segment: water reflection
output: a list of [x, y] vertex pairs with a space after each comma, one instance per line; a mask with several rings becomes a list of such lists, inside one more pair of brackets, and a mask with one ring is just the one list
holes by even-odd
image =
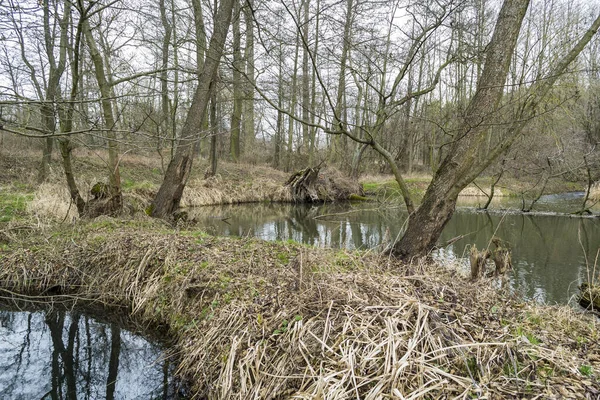
[[[600, 247], [600, 220], [573, 218], [557, 215], [536, 215], [516, 213], [482, 213], [464, 209], [456, 212], [441, 236], [440, 243], [446, 243], [455, 238], [462, 237], [451, 245], [439, 250], [437, 255], [440, 260], [464, 263], [470, 245], [475, 244], [479, 249], [488, 247], [492, 236], [497, 235], [512, 245], [515, 268], [511, 283], [514, 288], [529, 298], [551, 303], [566, 303], [577, 291], [577, 287], [581, 281], [588, 280], [588, 266], [593, 267], [595, 257]], [[327, 204], [318, 206], [269, 204], [251, 204], [217, 207], [206, 207], [190, 210], [190, 214], [198, 221], [201, 229], [217, 235], [252, 236], [268, 240], [292, 240], [320, 247], [359, 249], [373, 248], [392, 241], [400, 235], [407, 216], [400, 208], [382, 208], [372, 204], [351, 205], [347, 204]], [[568, 201], [558, 202], [557, 208], [563, 208], [574, 196], [568, 196]], [[544, 199], [546, 205], [550, 200]]]
[[69, 399], [174, 399], [176, 393], [168, 362], [161, 360], [161, 348], [113, 324], [104, 324], [84, 315], [62, 311], [42, 312], [19, 312], [0, 310], [0, 391], [2, 399]]

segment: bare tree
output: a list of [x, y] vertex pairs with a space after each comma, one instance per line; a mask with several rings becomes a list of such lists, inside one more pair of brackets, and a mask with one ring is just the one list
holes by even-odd
[[429, 186], [419, 209], [409, 217], [409, 223], [403, 236], [394, 246], [392, 252], [400, 258], [406, 260], [425, 255], [434, 247], [444, 227], [454, 213], [457, 198], [459, 193], [502, 154], [507, 151], [536, 112], [539, 105], [559, 78], [596, 33], [600, 24], [600, 15], [568, 53], [556, 63], [545, 78], [533, 84], [526, 99], [520, 106], [518, 115], [513, 116], [504, 139], [492, 149], [484, 160], [478, 160], [477, 154], [485, 142], [485, 138], [491, 123], [499, 114], [498, 108], [523, 19], [529, 4], [529, 0], [505, 0], [499, 15], [493, 37], [487, 47], [485, 64], [475, 93], [468, 106], [459, 132], [457, 132], [448, 153]]
[[168, 167], [162, 184], [149, 209], [149, 214], [155, 217], [166, 218], [179, 208], [179, 204], [192, 167], [193, 160], [203, 122], [206, 117], [207, 108], [214, 85], [215, 78], [218, 68], [232, 16], [232, 12], [235, 0], [222, 0], [214, 21], [214, 29], [207, 52], [203, 70], [198, 80], [198, 85], [189, 111], [181, 133], [181, 138], [175, 154]]

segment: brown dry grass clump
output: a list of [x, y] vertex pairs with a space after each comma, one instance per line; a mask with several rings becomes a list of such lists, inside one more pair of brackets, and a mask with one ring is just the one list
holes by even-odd
[[[472, 186], [468, 186], [460, 192], [459, 196], [482, 196], [486, 197], [491, 193], [491, 189], [490, 187], [482, 188], [486, 191], [484, 192], [480, 187]], [[502, 197], [504, 194], [500, 189], [496, 188], [495, 191], [494, 196]]]
[[600, 201], [600, 182], [596, 182], [591, 188], [589, 198], [591, 199], [589, 200]]
[[492, 281], [471, 284], [457, 274], [434, 265], [400, 265], [378, 254], [314, 249], [295, 244], [209, 237], [196, 232], [173, 233], [157, 221], [122, 222], [103, 217], [94, 223], [78, 224], [73, 231], [45, 235], [47, 242], [33, 236], [17, 248], [0, 253], [0, 284], [2, 296], [14, 294], [39, 295], [51, 290], [63, 296], [112, 305], [126, 305], [131, 315], [149, 326], [167, 325], [176, 340], [175, 351], [180, 363], [178, 373], [192, 380], [195, 397], [212, 399], [283, 398], [305, 399], [462, 398], [597, 398], [600, 367], [600, 321], [565, 307], [549, 307], [523, 303], [501, 290], [491, 289]]

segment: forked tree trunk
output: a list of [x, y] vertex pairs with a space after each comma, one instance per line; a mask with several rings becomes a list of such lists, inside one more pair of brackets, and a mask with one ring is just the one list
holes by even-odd
[[530, 0], [506, 0], [502, 6], [491, 42], [488, 46], [486, 62], [475, 93], [467, 108], [462, 125], [444, 160], [427, 190], [420, 208], [410, 216], [407, 229], [401, 240], [394, 245], [392, 253], [406, 261], [427, 255], [434, 247], [444, 227], [453, 215], [458, 194], [498, 157], [509, 149], [528, 122], [533, 117], [538, 106], [548, 93], [558, 78], [589, 42], [600, 26], [600, 15], [568, 53], [558, 61], [545, 78], [534, 83], [530, 89], [530, 95], [520, 107], [520, 113], [508, 127], [506, 138], [490, 151], [485, 160], [478, 162], [478, 155], [485, 141], [488, 128], [498, 108], [522, 21]]
[[220, 5], [215, 20], [215, 28], [211, 38], [203, 70], [200, 75], [198, 85], [189, 111], [181, 133], [181, 141], [177, 148], [176, 152], [168, 167], [162, 184], [148, 211], [151, 216], [162, 218], [169, 216], [179, 208], [180, 201], [191, 170], [196, 146], [206, 113], [218, 67], [223, 50], [225, 41], [231, 20], [233, 5], [235, 0], [223, 0]]
[[478, 153], [477, 149], [484, 138], [487, 129], [484, 123], [496, 109], [501, 99], [513, 52], [517, 42], [522, 21], [530, 0], [505, 0], [498, 18], [493, 36], [488, 48], [486, 64], [476, 92], [468, 107], [461, 129], [460, 139], [455, 141], [427, 190], [421, 205], [415, 213], [410, 216], [406, 232], [399, 242], [394, 245], [392, 252], [401, 259], [405, 260], [426, 255], [435, 245], [443, 229], [454, 213], [458, 193], [469, 183], [459, 182], [475, 163]]

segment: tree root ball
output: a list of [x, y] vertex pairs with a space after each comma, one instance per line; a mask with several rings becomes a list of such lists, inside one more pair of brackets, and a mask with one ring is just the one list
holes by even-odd
[[358, 181], [350, 179], [337, 170], [330, 168], [322, 168], [320, 165], [316, 167], [308, 167], [292, 174], [285, 184], [290, 189], [294, 202], [301, 203], [322, 202], [351, 199], [352, 196], [364, 196], [362, 188]]

